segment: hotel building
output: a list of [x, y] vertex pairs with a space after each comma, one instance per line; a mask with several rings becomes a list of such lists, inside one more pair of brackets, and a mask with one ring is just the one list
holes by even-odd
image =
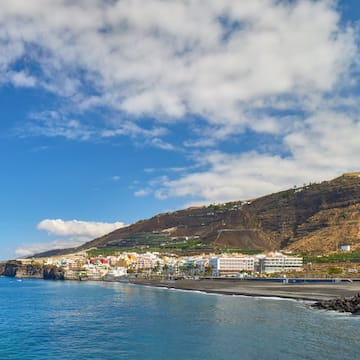
[[255, 259], [252, 257], [215, 257], [210, 259], [210, 264], [212, 267], [214, 276], [228, 275], [235, 274], [242, 272], [254, 272], [255, 268]]

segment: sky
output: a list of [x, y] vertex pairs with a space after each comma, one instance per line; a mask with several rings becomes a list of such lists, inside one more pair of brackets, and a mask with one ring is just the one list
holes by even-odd
[[360, 140], [359, 77], [360, 63], [359, 28], [360, 6], [359, 1], [231, 0], [0, 0], [0, 259], [23, 257], [50, 249], [76, 246], [121, 227], [163, 212], [172, 211], [190, 206], [249, 199], [308, 183], [332, 179], [346, 172], [359, 171]]

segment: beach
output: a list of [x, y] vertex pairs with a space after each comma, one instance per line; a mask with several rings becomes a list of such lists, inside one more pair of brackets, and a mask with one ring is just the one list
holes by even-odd
[[135, 284], [176, 289], [183, 290], [200, 291], [208, 293], [215, 293], [227, 295], [238, 295], [262, 297], [276, 297], [302, 300], [315, 301], [328, 300], [343, 297], [350, 297], [360, 293], [360, 282], [314, 282], [288, 283], [264, 281], [238, 280], [240, 279], [229, 280], [205, 279], [194, 280], [190, 279], [178, 280], [161, 280], [139, 279], [133, 278], [128, 281]]

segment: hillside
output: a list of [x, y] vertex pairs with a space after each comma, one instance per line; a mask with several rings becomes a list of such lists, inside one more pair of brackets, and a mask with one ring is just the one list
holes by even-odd
[[169, 213], [159, 214], [154, 217], [114, 231], [74, 249], [57, 250], [37, 255], [48, 256], [93, 248], [147, 248], [178, 248], [185, 244], [194, 251], [209, 251], [225, 248], [232, 248], [252, 250], [260, 249], [265, 251], [280, 250], [317, 254], [330, 253], [345, 244], [351, 245], [353, 250], [360, 249], [360, 173], [349, 173], [330, 181], [314, 184], [310, 184], [266, 196], [250, 201], [238, 201], [202, 207], [194, 207]]

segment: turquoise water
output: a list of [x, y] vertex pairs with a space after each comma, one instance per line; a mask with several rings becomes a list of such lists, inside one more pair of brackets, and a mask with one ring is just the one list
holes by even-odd
[[360, 317], [310, 309], [306, 303], [284, 300], [215, 295], [138, 286], [127, 284], [95, 282], [69, 282], [0, 278], [0, 359], [213, 359], [359, 359], [360, 341], [359, 335]]

